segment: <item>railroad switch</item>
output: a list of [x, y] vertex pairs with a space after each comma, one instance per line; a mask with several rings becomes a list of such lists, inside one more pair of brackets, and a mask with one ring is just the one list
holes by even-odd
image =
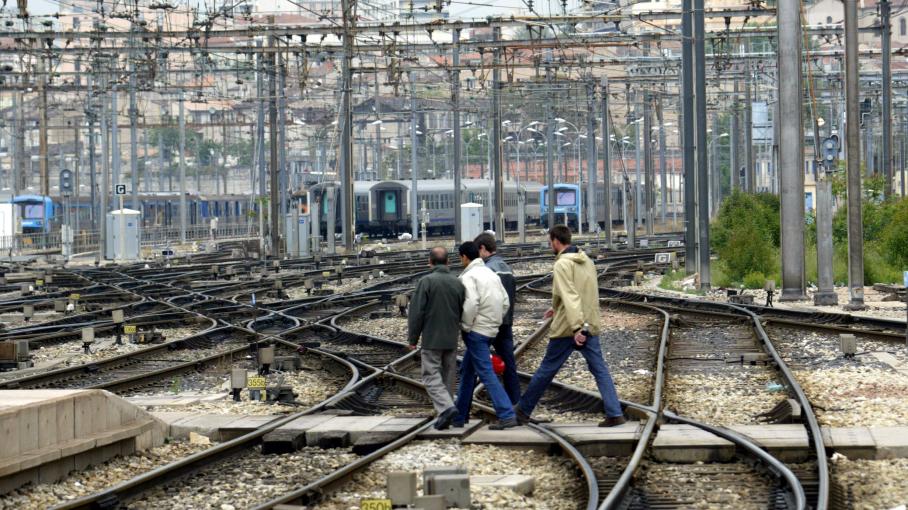
[[116, 345], [122, 345], [123, 324], [125, 319], [124, 315], [124, 311], [121, 309], [116, 309], [111, 311], [112, 320], [114, 324], [116, 337]]
[[839, 334], [839, 340], [840, 350], [841, 350], [845, 358], [854, 358], [856, 354], [857, 348], [856, 342], [856, 338], [854, 334]]
[[94, 335], [95, 332], [93, 327], [85, 327], [87, 328], [82, 328], [81, 332], [83, 345], [83, 349], [85, 354], [91, 354], [90, 348], [94, 341], [95, 336]]
[[797, 422], [802, 420], [802, 409], [800, 405], [795, 399], [787, 398], [778, 403], [773, 409], [767, 412], [756, 415], [757, 420], [762, 422], [781, 423], [790, 423]]
[[394, 297], [395, 303], [398, 307], [401, 316], [403, 317], [407, 315], [407, 307], [409, 303], [409, 296], [405, 294], [400, 294]]
[[268, 387], [265, 389], [266, 401], [270, 402], [291, 403], [295, 401], [297, 396], [293, 391], [291, 386], [283, 385]]
[[274, 363], [275, 353], [274, 346], [260, 347], [258, 351], [259, 369], [259, 375], [266, 375], [270, 373], [270, 366]]
[[287, 356], [275, 356], [273, 364], [274, 369], [280, 371], [294, 371], [299, 370], [302, 366], [302, 361], [300, 357], [296, 355], [289, 355]]
[[247, 386], [247, 373], [245, 369], [241, 368], [233, 368], [231, 371], [231, 393], [234, 401], [241, 401], [241, 390]]
[[769, 357], [764, 353], [745, 353], [738, 356], [732, 356], [726, 357], [725, 362], [728, 363], [739, 363], [743, 365], [755, 366], [758, 364], [767, 364], [769, 361]]

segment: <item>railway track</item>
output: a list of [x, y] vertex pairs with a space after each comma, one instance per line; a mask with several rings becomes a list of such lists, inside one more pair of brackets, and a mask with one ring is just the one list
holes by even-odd
[[[667, 410], [663, 393], [670, 366], [669, 347], [675, 349], [673, 326], [678, 324], [677, 310], [674, 316], [660, 307], [640, 302], [612, 302], [605, 305], [635, 308], [661, 318], [660, 334], [655, 338], [624, 339], [623, 349], [638, 350], [642, 347], [658, 353], [653, 359], [652, 391], [647, 402], [623, 402], [632, 417], [640, 418], [640, 439], [631, 457], [620, 459], [592, 459], [591, 464], [596, 467], [602, 498], [600, 508], [667, 508], [684, 507], [693, 501], [708, 502], [711, 488], [737, 486], [740, 508], [754, 503], [759, 507], [804, 508], [808, 503], [805, 487], [810, 490], [811, 504], [825, 508], [824, 494], [828, 493], [828, 475], [825, 470], [825, 453], [813, 442], [814, 449], [819, 455], [814, 468], [796, 475], [782, 463], [767, 454], [748, 439], [727, 429], [687, 418]], [[732, 465], [702, 465], [689, 469], [682, 466], [667, 466], [654, 460], [649, 452], [650, 445], [660, 421], [689, 424], [716, 434], [737, 444], [739, 463]], [[681, 331], [679, 346], [683, 355], [675, 359], [683, 369], [689, 369], [697, 363], [711, 363], [716, 352], [732, 355], [756, 354], [759, 359], [769, 359], [772, 365], [780, 362], [755, 316], [744, 310], [732, 309], [743, 323], [736, 325], [731, 335], [724, 337], [737, 348], [728, 353], [728, 345], [700, 345], [695, 337], [708, 338], [708, 334], [688, 335]], [[813, 416], [806, 399], [783, 365], [779, 374], [798, 401], [808, 405], [805, 414]], [[521, 358], [533, 350], [533, 343], [528, 343], [519, 350]], [[740, 328], [754, 327], [749, 343]], [[670, 484], [679, 479], [696, 480], [695, 484]], [[608, 331], [603, 334], [603, 350], [609, 350], [607, 335]], [[646, 391], [632, 393], [637, 399]], [[681, 412], [689, 413], [686, 401]], [[730, 321], [726, 316], [712, 321]], [[541, 337], [534, 337], [531, 341], [538, 342]], [[709, 358], [701, 355], [709, 352]]]
[[88, 363], [58, 369], [10, 380], [0, 383], [0, 388], [9, 389], [52, 388], [94, 388], [120, 392], [150, 384], [156, 381], [198, 369], [248, 352], [250, 343], [256, 341], [256, 334], [230, 326], [209, 329], [196, 335], [151, 346], [117, 356]]
[[[352, 294], [288, 302], [280, 300], [254, 305], [244, 302], [245, 292], [236, 293], [237, 284], [249, 285], [249, 282], [212, 281], [211, 285], [192, 285], [211, 275], [210, 267], [176, 266], [171, 268], [126, 268], [112, 278], [106, 271], [86, 271], [84, 277], [91, 282], [107, 278], [105, 285], [134, 298], [148, 301], [130, 306], [175, 307], [186, 313], [197, 314], [219, 325], [203, 334], [194, 336], [180, 346], [158, 346], [86, 368], [61, 370], [56, 374], [41, 374], [45, 379], [16, 380], [27, 387], [103, 387], [122, 394], [144, 395], [159, 392], [179, 373], [188, 381], [196, 373], [200, 378], [212, 367], [248, 366], [250, 346], [265, 343], [277, 345], [280, 354], [299, 352], [302, 356], [323, 361], [333, 372], [346, 374], [346, 383], [335, 395], [302, 412], [282, 417], [247, 435], [167, 465], [89, 496], [62, 504], [59, 508], [112, 508], [123, 504], [131, 508], [176, 507], [186, 490], [209, 494], [209, 490], [225, 486], [220, 481], [243, 481], [243, 473], [261, 472], [276, 483], [261, 491], [256, 490], [256, 500], [248, 502], [248, 506], [273, 509], [280, 502], [318, 500], [386, 454], [411, 443], [420, 428], [429, 427], [429, 418], [434, 413], [418, 379], [418, 357], [399, 342], [344, 330], [344, 322], [337, 319], [374, 308], [387, 308], [393, 295], [409, 290], [421, 267], [424, 252], [416, 251], [397, 264], [402, 274], [390, 274]], [[349, 458], [349, 451], [307, 452], [313, 458], [326, 459], [321, 466], [310, 466], [311, 477], [283, 478], [268, 466], [281, 463], [257, 450], [264, 435], [302, 415], [324, 410], [359, 415], [389, 414], [425, 418], [425, 424], [371, 454]], [[579, 490], [586, 508], [595, 508], [601, 498], [593, 467], [556, 430], [537, 429], [554, 440], [584, 482]], [[595, 415], [602, 406], [597, 396], [565, 385], [554, 385], [542, 403], [556, 413], [585, 413], [586, 416]], [[228, 348], [199, 359], [165, 359], [164, 353], [184, 354], [194, 350], [186, 342], [219, 343]], [[616, 261], [652, 256], [652, 249], [638, 254], [615, 254]], [[486, 415], [492, 410], [479, 398], [475, 409]], [[102, 316], [85, 317], [103, 328]], [[220, 332], [235, 339], [225, 342], [214, 337]], [[299, 327], [302, 323], [329, 322], [338, 328], [326, 324]], [[296, 463], [304, 454], [279, 460]], [[232, 266], [229, 263], [218, 264], [218, 274]], [[274, 281], [258, 283], [264, 291]], [[333, 465], [327, 459], [342, 459], [341, 465]], [[175, 362], [167, 367], [156, 363]], [[152, 308], [150, 314], [166, 308]], [[76, 327], [71, 323], [63, 329]]]

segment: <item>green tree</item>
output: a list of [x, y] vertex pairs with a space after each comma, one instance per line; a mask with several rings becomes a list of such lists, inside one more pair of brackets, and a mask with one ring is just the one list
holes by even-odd
[[779, 202], [777, 196], [766, 194], [748, 194], [736, 189], [723, 203], [717, 216], [711, 227], [712, 234], [712, 248], [718, 255], [727, 278], [734, 282], [741, 282], [751, 273], [774, 274], [776, 259], [775, 254], [779, 244], [780, 232]]
[[887, 261], [897, 269], [908, 270], [908, 199], [902, 198], [894, 201], [890, 208], [891, 213], [888, 222], [884, 226], [880, 235], [882, 251]]

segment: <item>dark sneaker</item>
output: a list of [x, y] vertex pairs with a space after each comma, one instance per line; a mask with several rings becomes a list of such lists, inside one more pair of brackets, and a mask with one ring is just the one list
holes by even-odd
[[450, 427], [452, 422], [458, 414], [458, 411], [456, 407], [451, 407], [444, 410], [438, 417], [433, 427], [438, 430], [445, 430]]
[[489, 425], [489, 430], [503, 430], [513, 428], [520, 426], [516, 418], [512, 418], [505, 420], [498, 420], [500, 422]]
[[451, 423], [451, 427], [456, 428], [462, 428], [466, 425], [465, 424], [464, 422], [454, 421]]
[[520, 425], [524, 425], [535, 422], [532, 418], [520, 409], [519, 407], [515, 406], [514, 408], [516, 419]]
[[621, 425], [627, 422], [627, 420], [622, 414], [621, 416], [609, 417], [602, 421], [597, 425], [600, 427], [612, 427], [616, 426]]
[[541, 420], [533, 418], [525, 413], [518, 406], [514, 406], [515, 415], [517, 420], [520, 425], [533, 424], [549, 423], [552, 420]]

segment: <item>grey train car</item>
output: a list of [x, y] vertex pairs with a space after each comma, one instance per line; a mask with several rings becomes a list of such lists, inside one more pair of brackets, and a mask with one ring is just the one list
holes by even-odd
[[[410, 200], [411, 180], [391, 180], [387, 181], [354, 181], [354, 210], [356, 232], [384, 236], [394, 236], [411, 231]], [[428, 230], [430, 234], [452, 233], [454, 226], [454, 205], [453, 180], [420, 180], [417, 184], [417, 200], [420, 211], [424, 205], [428, 215]], [[327, 203], [324, 199], [327, 186], [335, 186], [336, 232], [340, 232], [340, 221], [341, 215], [338, 182], [334, 181], [311, 185], [307, 191], [307, 201], [317, 201], [319, 205], [319, 217], [323, 233], [327, 231]], [[489, 181], [484, 179], [465, 179], [461, 181], [463, 201], [480, 203], [486, 206], [490, 203]], [[535, 224], [539, 222], [539, 184], [534, 182], [522, 182], [520, 186], [526, 194], [526, 224]], [[517, 228], [517, 184], [511, 180], [504, 183], [505, 217], [509, 228]], [[483, 212], [488, 219], [488, 207]]]

